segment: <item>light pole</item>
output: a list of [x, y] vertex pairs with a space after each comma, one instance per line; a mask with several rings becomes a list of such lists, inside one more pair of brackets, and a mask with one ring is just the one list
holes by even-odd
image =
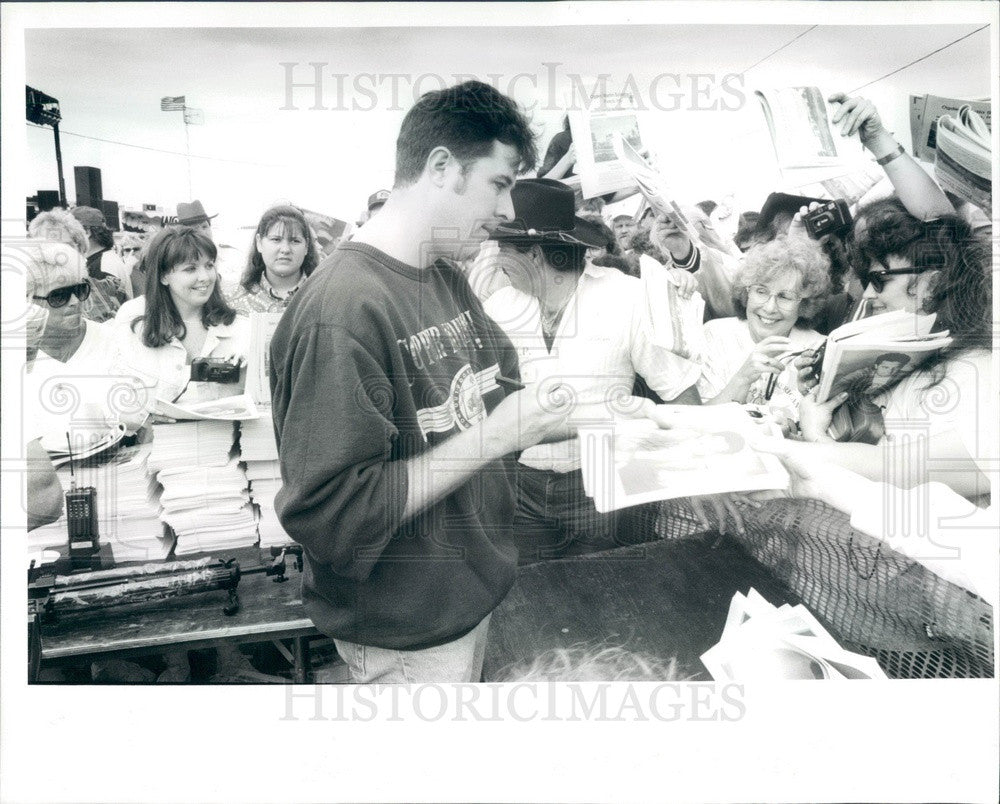
[[59, 125], [61, 118], [58, 100], [26, 85], [26, 117], [29, 121], [38, 125], [48, 125], [53, 128], [57, 166], [60, 204], [61, 208], [67, 208], [67, 203], [62, 163], [59, 130]]

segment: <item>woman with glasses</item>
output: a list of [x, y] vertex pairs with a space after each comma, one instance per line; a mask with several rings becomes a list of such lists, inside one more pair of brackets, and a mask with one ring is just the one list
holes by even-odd
[[[865, 289], [864, 297], [874, 315], [894, 311], [936, 314], [934, 331], [948, 330], [953, 342], [873, 401], [881, 408], [884, 432], [877, 446], [904, 447], [907, 442], [918, 443], [928, 451], [921, 461], [900, 461], [898, 476], [892, 481], [903, 486], [927, 480], [928, 468], [936, 461], [947, 461], [949, 468], [945, 481], [958, 493], [973, 497], [983, 493], [983, 478], [971, 458], [985, 456], [994, 446], [991, 434], [995, 391], [991, 391], [990, 352], [992, 324], [992, 296], [988, 244], [975, 236], [969, 224], [959, 216], [943, 216], [925, 223], [909, 214], [900, 199], [892, 198], [871, 203], [859, 211], [852, 244], [853, 265]], [[886, 463], [875, 447], [863, 444], [833, 444], [828, 432], [839, 397], [819, 405], [807, 397], [802, 406], [802, 433], [805, 440], [830, 444], [824, 457], [879, 481]]]
[[781, 423], [797, 421], [799, 393], [791, 357], [821, 343], [822, 337], [808, 326], [811, 315], [822, 306], [830, 292], [829, 261], [818, 244], [805, 238], [781, 237], [749, 249], [734, 282], [733, 301], [738, 316], [708, 321], [704, 328], [707, 345], [704, 368], [698, 383], [698, 391], [706, 405], [733, 402], [767, 405]]
[[85, 258], [78, 250], [65, 243], [32, 243], [19, 246], [12, 257], [25, 266], [28, 309], [28, 358], [24, 381], [25, 429], [31, 439], [41, 437], [47, 449], [65, 449], [67, 431], [74, 442], [89, 435], [100, 437], [121, 421], [130, 430], [136, 429], [145, 417], [138, 400], [141, 390], [131, 378], [120, 371], [114, 323], [99, 323], [83, 318], [83, 305], [92, 293], [87, 274]]
[[124, 304], [116, 319], [119, 325], [123, 366], [143, 378], [151, 405], [154, 400], [193, 402], [235, 395], [241, 392], [243, 382], [192, 381], [192, 363], [202, 358], [217, 358], [232, 366], [243, 365], [249, 346], [249, 322], [229, 306], [222, 295], [215, 263], [217, 248], [208, 236], [191, 227], [170, 227], [160, 231], [149, 242], [144, 258], [146, 273], [145, 294]]
[[[90, 246], [87, 232], [81, 223], [68, 211], [61, 209], [55, 209], [38, 214], [31, 222], [28, 231], [29, 238], [45, 241], [70, 244], [85, 256]], [[85, 300], [81, 300], [81, 314], [86, 319], [100, 323], [114, 318], [121, 305], [127, 298], [122, 282], [116, 277], [100, 271], [91, 271], [88, 267], [88, 274], [85, 280], [90, 287], [89, 295]]]
[[319, 255], [311, 228], [300, 210], [288, 205], [274, 207], [266, 211], [259, 222], [243, 276], [237, 291], [228, 295], [228, 302], [237, 312], [248, 315], [252, 312], [274, 312], [283, 310], [302, 283], [317, 266]]

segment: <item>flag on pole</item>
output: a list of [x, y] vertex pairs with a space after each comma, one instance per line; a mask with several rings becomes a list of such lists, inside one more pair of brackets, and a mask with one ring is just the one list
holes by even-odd
[[203, 110], [189, 107], [184, 107], [184, 120], [185, 124], [193, 124], [200, 125], [204, 124], [204, 114]]
[[166, 111], [183, 110], [185, 107], [185, 96], [169, 97], [161, 97], [161, 111]]

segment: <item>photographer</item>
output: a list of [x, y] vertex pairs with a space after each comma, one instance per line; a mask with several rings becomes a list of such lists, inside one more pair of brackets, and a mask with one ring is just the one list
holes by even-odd
[[123, 366], [141, 377], [147, 386], [149, 403], [152, 407], [157, 400], [194, 402], [230, 396], [241, 393], [243, 379], [240, 367], [244, 364], [249, 344], [249, 321], [235, 312], [223, 298], [215, 265], [216, 246], [206, 235], [190, 227], [171, 227], [161, 231], [150, 241], [144, 260], [146, 275], [145, 294], [124, 304], [116, 317]]

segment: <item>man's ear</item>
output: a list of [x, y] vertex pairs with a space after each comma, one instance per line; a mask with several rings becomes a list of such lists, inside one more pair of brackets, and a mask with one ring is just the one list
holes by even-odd
[[428, 156], [425, 165], [425, 170], [430, 177], [432, 182], [437, 186], [443, 186], [447, 179], [448, 169], [454, 162], [454, 157], [448, 148], [443, 146], [438, 146], [433, 149]]

